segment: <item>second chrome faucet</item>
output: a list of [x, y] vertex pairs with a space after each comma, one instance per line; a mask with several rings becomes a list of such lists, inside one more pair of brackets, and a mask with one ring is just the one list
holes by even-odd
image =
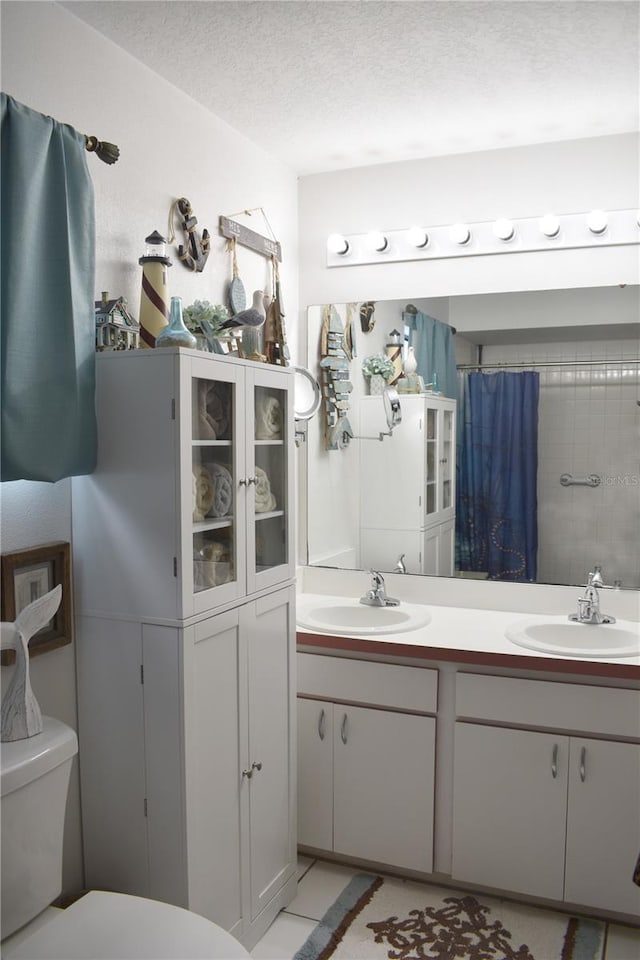
[[605, 584], [602, 577], [601, 566], [595, 565], [593, 571], [589, 573], [584, 595], [578, 598], [578, 612], [569, 615], [569, 620], [586, 624], [604, 624], [615, 623], [615, 617], [604, 614], [600, 611], [599, 589], [616, 589]]

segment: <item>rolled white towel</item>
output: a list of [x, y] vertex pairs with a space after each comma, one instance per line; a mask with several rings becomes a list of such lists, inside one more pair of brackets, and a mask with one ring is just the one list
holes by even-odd
[[227, 516], [231, 512], [233, 505], [233, 484], [232, 477], [227, 468], [220, 464], [211, 463], [211, 471], [213, 479], [214, 491], [213, 500], [211, 510], [211, 515], [218, 518]]
[[204, 465], [197, 465], [193, 467], [192, 493], [193, 491], [193, 522], [202, 522], [211, 509], [213, 504], [214, 494], [214, 487], [211, 475]]
[[256, 475], [255, 496], [255, 512], [260, 513], [272, 511], [276, 509], [276, 500], [271, 491], [269, 478], [263, 469], [256, 466], [255, 471]]
[[231, 413], [229, 386], [215, 381], [201, 380], [198, 383], [198, 398], [196, 435], [198, 439], [205, 440], [228, 439]]
[[282, 439], [283, 421], [283, 414], [282, 407], [278, 399], [272, 396], [258, 396], [256, 401], [255, 418], [255, 435], [256, 439]]

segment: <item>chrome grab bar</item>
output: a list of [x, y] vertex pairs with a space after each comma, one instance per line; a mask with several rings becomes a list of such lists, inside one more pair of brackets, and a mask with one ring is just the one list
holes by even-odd
[[560, 478], [560, 484], [565, 487], [575, 485], [593, 487], [597, 487], [601, 484], [602, 480], [600, 476], [594, 473], [582, 478], [576, 477], [569, 473], [563, 473]]

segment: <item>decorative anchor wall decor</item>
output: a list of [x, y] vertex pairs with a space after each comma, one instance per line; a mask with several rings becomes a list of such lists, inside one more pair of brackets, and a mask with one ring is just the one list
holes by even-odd
[[170, 210], [169, 218], [171, 242], [176, 239], [173, 230], [173, 218], [176, 208], [182, 218], [181, 226], [185, 234], [186, 245], [178, 244], [178, 258], [186, 267], [195, 272], [202, 272], [210, 252], [210, 237], [208, 231], [204, 228], [200, 238], [196, 231], [197, 220], [188, 199], [184, 197], [175, 200]]

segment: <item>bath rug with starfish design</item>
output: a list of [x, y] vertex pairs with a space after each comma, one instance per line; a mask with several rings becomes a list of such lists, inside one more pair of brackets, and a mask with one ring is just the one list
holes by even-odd
[[294, 960], [441, 960], [602, 960], [606, 923], [498, 899], [416, 882], [358, 874], [351, 880], [296, 954]]

